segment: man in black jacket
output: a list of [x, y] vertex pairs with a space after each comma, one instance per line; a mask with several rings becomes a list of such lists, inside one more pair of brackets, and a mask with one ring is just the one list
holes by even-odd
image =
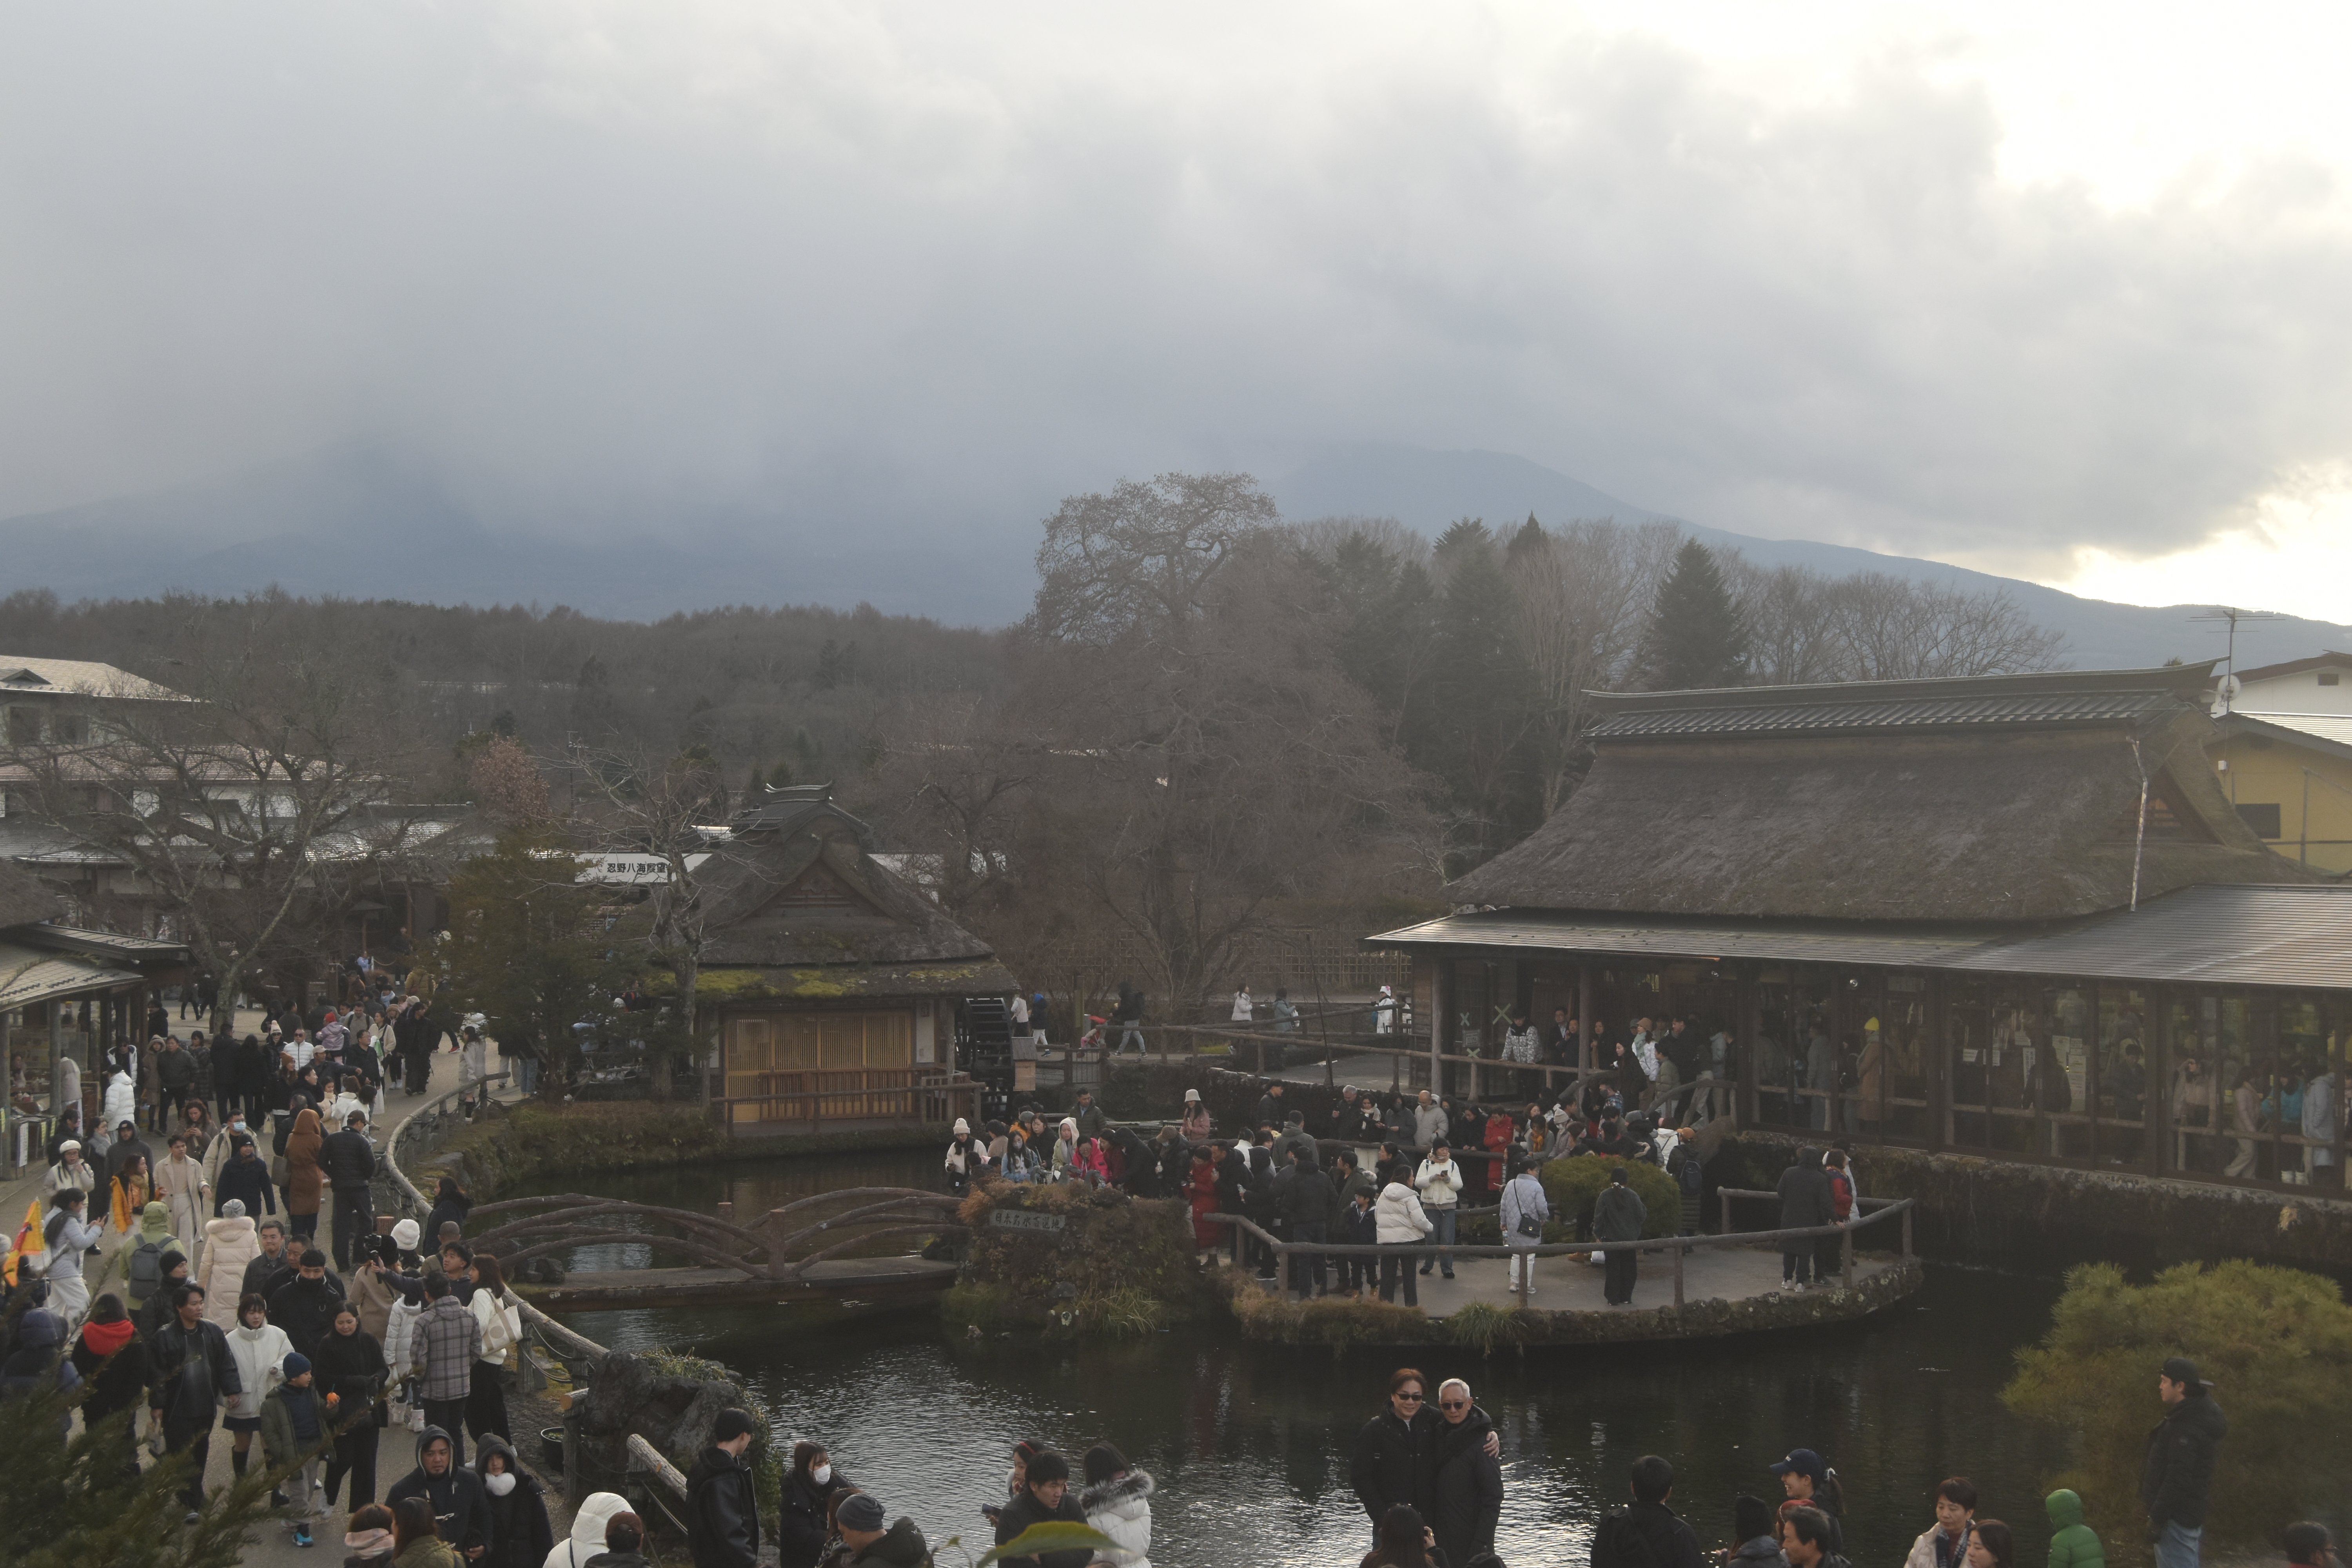
[[712, 1444], [700, 1454], [688, 1476], [689, 1547], [696, 1568], [756, 1568], [759, 1557], [759, 1523], [752, 1471], [745, 1458], [758, 1432], [757, 1421], [745, 1410], [731, 1408], [721, 1411], [714, 1423]]
[[1481, 1554], [1492, 1552], [1504, 1495], [1498, 1457], [1488, 1452], [1485, 1437], [1495, 1429], [1490, 1417], [1474, 1404], [1470, 1387], [1456, 1378], [1441, 1384], [1438, 1400], [1440, 1415], [1433, 1485], [1433, 1515], [1429, 1521], [1447, 1563], [1468, 1563]]
[[1666, 1506], [1673, 1489], [1674, 1471], [1668, 1461], [1655, 1455], [1641, 1458], [1632, 1468], [1631, 1490], [1633, 1501], [1629, 1508], [1605, 1517], [1593, 1535], [1591, 1550], [1591, 1568], [1702, 1568], [1701, 1552], [1693, 1530]]
[[205, 1319], [205, 1292], [197, 1285], [183, 1284], [173, 1291], [174, 1320], [156, 1332], [147, 1350], [152, 1385], [149, 1406], [152, 1425], [163, 1433], [167, 1453], [193, 1450], [193, 1468], [184, 1499], [191, 1523], [203, 1505], [209, 1440], [223, 1400], [244, 1392], [236, 1365], [221, 1328]]
[[[1036, 1525], [1053, 1521], [1086, 1523], [1086, 1513], [1067, 1489], [1070, 1474], [1067, 1458], [1049, 1448], [1028, 1459], [1022, 1489], [998, 1517], [994, 1543], [1001, 1547]], [[1042, 1552], [1034, 1556], [999, 1559], [1008, 1568], [1085, 1568], [1094, 1556], [1092, 1549], [1082, 1546], [1065, 1551]]]
[[[1775, 1187], [1781, 1203], [1780, 1229], [1796, 1229], [1829, 1225], [1832, 1219], [1833, 1197], [1830, 1178], [1821, 1163], [1821, 1150], [1811, 1145], [1800, 1148], [1794, 1163], [1783, 1172]], [[1782, 1247], [1784, 1289], [1802, 1291], [1811, 1280], [1815, 1241], [1802, 1237], [1784, 1240]]]
[[[1274, 1180], [1275, 1206], [1286, 1227], [1286, 1239], [1294, 1243], [1322, 1245], [1328, 1239], [1328, 1221], [1336, 1195], [1329, 1178], [1320, 1169], [1312, 1142], [1293, 1146], [1290, 1160]], [[1311, 1256], [1293, 1255], [1289, 1258], [1289, 1289], [1301, 1299], [1307, 1299], [1310, 1274], [1315, 1297], [1328, 1294], [1328, 1259], [1319, 1252]]]
[[2197, 1568], [2219, 1443], [2228, 1434], [2228, 1421], [2211, 1398], [2195, 1363], [2185, 1357], [2167, 1359], [2159, 1372], [2158, 1391], [2167, 1413], [2150, 1434], [2139, 1491], [2159, 1568]]
[[315, 1363], [320, 1345], [331, 1331], [335, 1311], [344, 1301], [339, 1280], [331, 1284], [325, 1254], [312, 1247], [301, 1253], [295, 1277], [277, 1286], [266, 1298], [268, 1321], [284, 1331], [296, 1351]]
[[1270, 1083], [1257, 1104], [1254, 1127], [1280, 1130], [1285, 1124], [1287, 1110], [1284, 1098], [1285, 1083], [1277, 1079]]
[[417, 1467], [390, 1489], [384, 1500], [389, 1508], [410, 1497], [424, 1498], [434, 1511], [439, 1538], [465, 1559], [478, 1559], [485, 1553], [491, 1537], [487, 1495], [479, 1477], [465, 1466], [454, 1463], [450, 1434], [439, 1426], [427, 1426], [419, 1436], [416, 1447]]
[[[1416, 1368], [1402, 1368], [1391, 1375], [1388, 1408], [1366, 1424], [1359, 1437], [1350, 1468], [1351, 1487], [1367, 1513], [1376, 1543], [1381, 1520], [1391, 1508], [1401, 1504], [1413, 1507], [1427, 1520], [1434, 1515], [1441, 1420], [1426, 1403], [1426, 1381]], [[1490, 1426], [1482, 1441], [1488, 1457], [1499, 1457], [1499, 1438]]]
[[365, 1135], [366, 1114], [355, 1110], [349, 1114], [345, 1127], [324, 1139], [321, 1150], [321, 1165], [334, 1193], [334, 1254], [337, 1268], [347, 1273], [352, 1266], [353, 1248], [374, 1231], [370, 1185], [376, 1170], [375, 1154]]

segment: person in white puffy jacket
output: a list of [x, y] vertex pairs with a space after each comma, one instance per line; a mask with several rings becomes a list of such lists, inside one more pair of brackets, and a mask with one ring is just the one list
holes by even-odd
[[1084, 1486], [1078, 1499], [1089, 1526], [1117, 1542], [1116, 1548], [1099, 1550], [1093, 1562], [1117, 1568], [1149, 1568], [1151, 1518], [1149, 1498], [1157, 1488], [1150, 1473], [1130, 1467], [1117, 1447], [1107, 1443], [1095, 1445], [1083, 1458]]
[[230, 1397], [223, 1425], [233, 1436], [232, 1467], [236, 1476], [244, 1476], [256, 1436], [260, 1430], [264, 1399], [283, 1381], [282, 1362], [295, 1348], [283, 1330], [267, 1321], [266, 1310], [257, 1295], [239, 1303], [237, 1326], [226, 1335], [229, 1351], [236, 1363], [242, 1392]]
[[136, 1090], [131, 1075], [126, 1070], [118, 1069], [108, 1079], [102, 1101], [101, 1125], [110, 1131], [126, 1121], [136, 1121]]
[[195, 1278], [205, 1291], [205, 1317], [231, 1337], [237, 1325], [242, 1279], [247, 1266], [261, 1253], [255, 1220], [247, 1215], [242, 1202], [232, 1198], [221, 1205], [221, 1215], [204, 1223], [203, 1268]]
[[1398, 1279], [1402, 1274], [1405, 1306], [1418, 1307], [1413, 1247], [1434, 1228], [1413, 1189], [1400, 1181], [1391, 1181], [1383, 1188], [1373, 1206], [1378, 1240], [1381, 1247], [1380, 1293], [1384, 1303], [1395, 1301]]
[[602, 1491], [590, 1494], [582, 1503], [573, 1519], [570, 1538], [556, 1544], [546, 1558], [541, 1568], [583, 1568], [590, 1560], [605, 1552], [605, 1531], [612, 1516], [631, 1510], [629, 1501], [618, 1494]]

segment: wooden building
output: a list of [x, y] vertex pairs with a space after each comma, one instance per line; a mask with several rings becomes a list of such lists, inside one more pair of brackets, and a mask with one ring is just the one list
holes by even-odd
[[699, 873], [710, 905], [696, 1007], [705, 1030], [718, 1023], [724, 1085], [718, 1113], [738, 1133], [755, 1135], [921, 1125], [947, 1128], [959, 1116], [976, 1117], [978, 1085], [956, 1070], [955, 1049], [960, 1018], [968, 999], [1006, 995], [1015, 984], [985, 943], [956, 924], [934, 901], [876, 861], [867, 826], [838, 806], [824, 785], [772, 792], [761, 805], [739, 818]]
[[1602, 697], [1590, 777], [1540, 831], [1453, 885], [1456, 913], [1368, 940], [1413, 956], [1416, 1014], [1445, 1053], [1479, 1046], [1515, 1007], [1579, 1019], [1588, 1058], [1645, 1016], [1731, 1037], [1727, 1070], [1744, 1121], [1837, 1131], [1856, 1140], [2221, 1181], [2335, 1184], [2344, 1167], [2343, 1055], [2352, 1019], [2352, 892], [2272, 852], [2232, 807], [2208, 761], [2211, 670], [2200, 667]]

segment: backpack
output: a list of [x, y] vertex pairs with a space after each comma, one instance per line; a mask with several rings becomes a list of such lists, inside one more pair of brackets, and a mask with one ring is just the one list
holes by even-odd
[[150, 1240], [141, 1243], [131, 1255], [127, 1267], [127, 1292], [134, 1302], [142, 1302], [153, 1294], [160, 1286], [163, 1273], [163, 1245], [160, 1241]]

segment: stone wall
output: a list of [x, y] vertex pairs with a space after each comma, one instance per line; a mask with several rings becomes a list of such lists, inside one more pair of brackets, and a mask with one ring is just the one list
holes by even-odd
[[[1931, 1257], [2053, 1270], [2081, 1262], [2104, 1260], [2140, 1268], [2235, 1258], [2315, 1269], [2340, 1277], [2352, 1263], [2352, 1202], [2124, 1173], [2024, 1164], [1968, 1155], [1864, 1146], [1853, 1153], [1864, 1196], [1916, 1199], [1915, 1247]], [[1793, 1157], [1801, 1139], [1776, 1132], [1747, 1131], [1727, 1142], [1708, 1168], [1707, 1225], [1714, 1227], [1720, 1211], [1711, 1190], [1717, 1185], [1771, 1190]], [[1778, 1220], [1769, 1203], [1736, 1200], [1733, 1223], [1743, 1228], [1767, 1228]]]

